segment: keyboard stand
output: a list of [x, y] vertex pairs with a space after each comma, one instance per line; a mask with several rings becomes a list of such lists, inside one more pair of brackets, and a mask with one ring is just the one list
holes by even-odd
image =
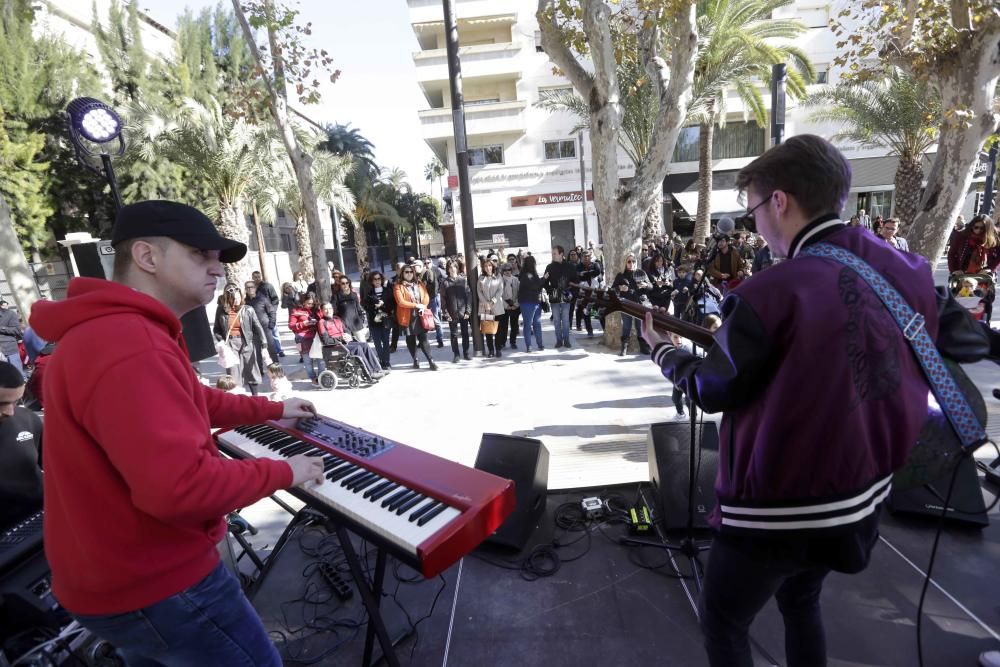
[[[355, 551], [346, 528], [338, 524], [335, 529], [359, 592], [369, 616], [362, 667], [370, 667], [376, 635], [382, 648], [384, 658], [390, 667], [399, 667], [399, 661], [379, 610], [386, 564], [386, 551], [380, 547], [378, 548], [373, 586], [369, 587], [358, 556]], [[326, 521], [328, 529], [334, 528], [332, 522]]]

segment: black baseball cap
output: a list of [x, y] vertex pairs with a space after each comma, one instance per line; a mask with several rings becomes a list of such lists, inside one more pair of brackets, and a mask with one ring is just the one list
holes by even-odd
[[220, 262], [231, 263], [241, 260], [247, 254], [247, 246], [240, 242], [223, 237], [213, 222], [203, 213], [194, 207], [167, 200], [150, 200], [127, 205], [119, 210], [112, 234], [112, 246], [134, 238], [149, 237], [166, 237], [201, 250], [220, 250]]

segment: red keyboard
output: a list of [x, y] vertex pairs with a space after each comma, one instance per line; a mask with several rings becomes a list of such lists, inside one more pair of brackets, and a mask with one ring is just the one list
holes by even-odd
[[515, 509], [514, 482], [404, 445], [323, 416], [299, 420], [296, 428], [287, 429], [273, 422], [244, 426], [217, 432], [215, 436], [220, 451], [235, 458], [263, 458], [282, 459], [302, 453], [324, 457], [325, 477], [323, 484], [309, 483], [288, 492], [378, 546], [382, 546], [428, 578], [445, 570], [491, 535]]

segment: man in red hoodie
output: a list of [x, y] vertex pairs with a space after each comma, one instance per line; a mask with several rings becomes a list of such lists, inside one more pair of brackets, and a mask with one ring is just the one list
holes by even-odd
[[146, 201], [120, 209], [112, 239], [116, 252], [113, 282], [80, 277], [71, 281], [65, 301], [37, 303], [30, 324], [46, 340], [59, 342], [46, 373], [45, 543], [55, 597], [84, 627], [118, 647], [130, 665], [281, 665], [280, 657], [234, 577], [222, 566], [215, 546], [227, 532], [223, 516], [286, 487], [322, 479], [322, 459], [303, 455], [286, 460], [224, 460], [214, 445], [210, 429], [274, 419], [304, 417], [315, 413], [312, 404], [299, 398], [278, 403], [259, 398], [232, 395], [201, 385], [190, 364], [181, 333], [180, 316], [211, 301], [224, 262], [236, 262], [246, 254], [246, 245], [221, 237], [212, 222], [196, 209], [169, 201]]

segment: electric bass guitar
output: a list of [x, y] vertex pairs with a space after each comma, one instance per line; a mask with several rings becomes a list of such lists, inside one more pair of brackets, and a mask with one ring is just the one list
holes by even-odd
[[[905, 464], [894, 474], [892, 485], [899, 490], [914, 488], [947, 479], [966, 454], [961, 441], [928, 388], [928, 401], [927, 418]], [[593, 288], [573, 283], [572, 287], [578, 290], [585, 304], [592, 303], [605, 313], [620, 312], [641, 320], [649, 312], [653, 312], [653, 323], [656, 328], [682, 336], [707, 349], [714, 345], [713, 333], [705, 328], [666, 314], [656, 309], [622, 298], [611, 290]], [[957, 362], [945, 358], [944, 362], [967, 400], [979, 422], [985, 426], [987, 421], [987, 409], [981, 393]]]

